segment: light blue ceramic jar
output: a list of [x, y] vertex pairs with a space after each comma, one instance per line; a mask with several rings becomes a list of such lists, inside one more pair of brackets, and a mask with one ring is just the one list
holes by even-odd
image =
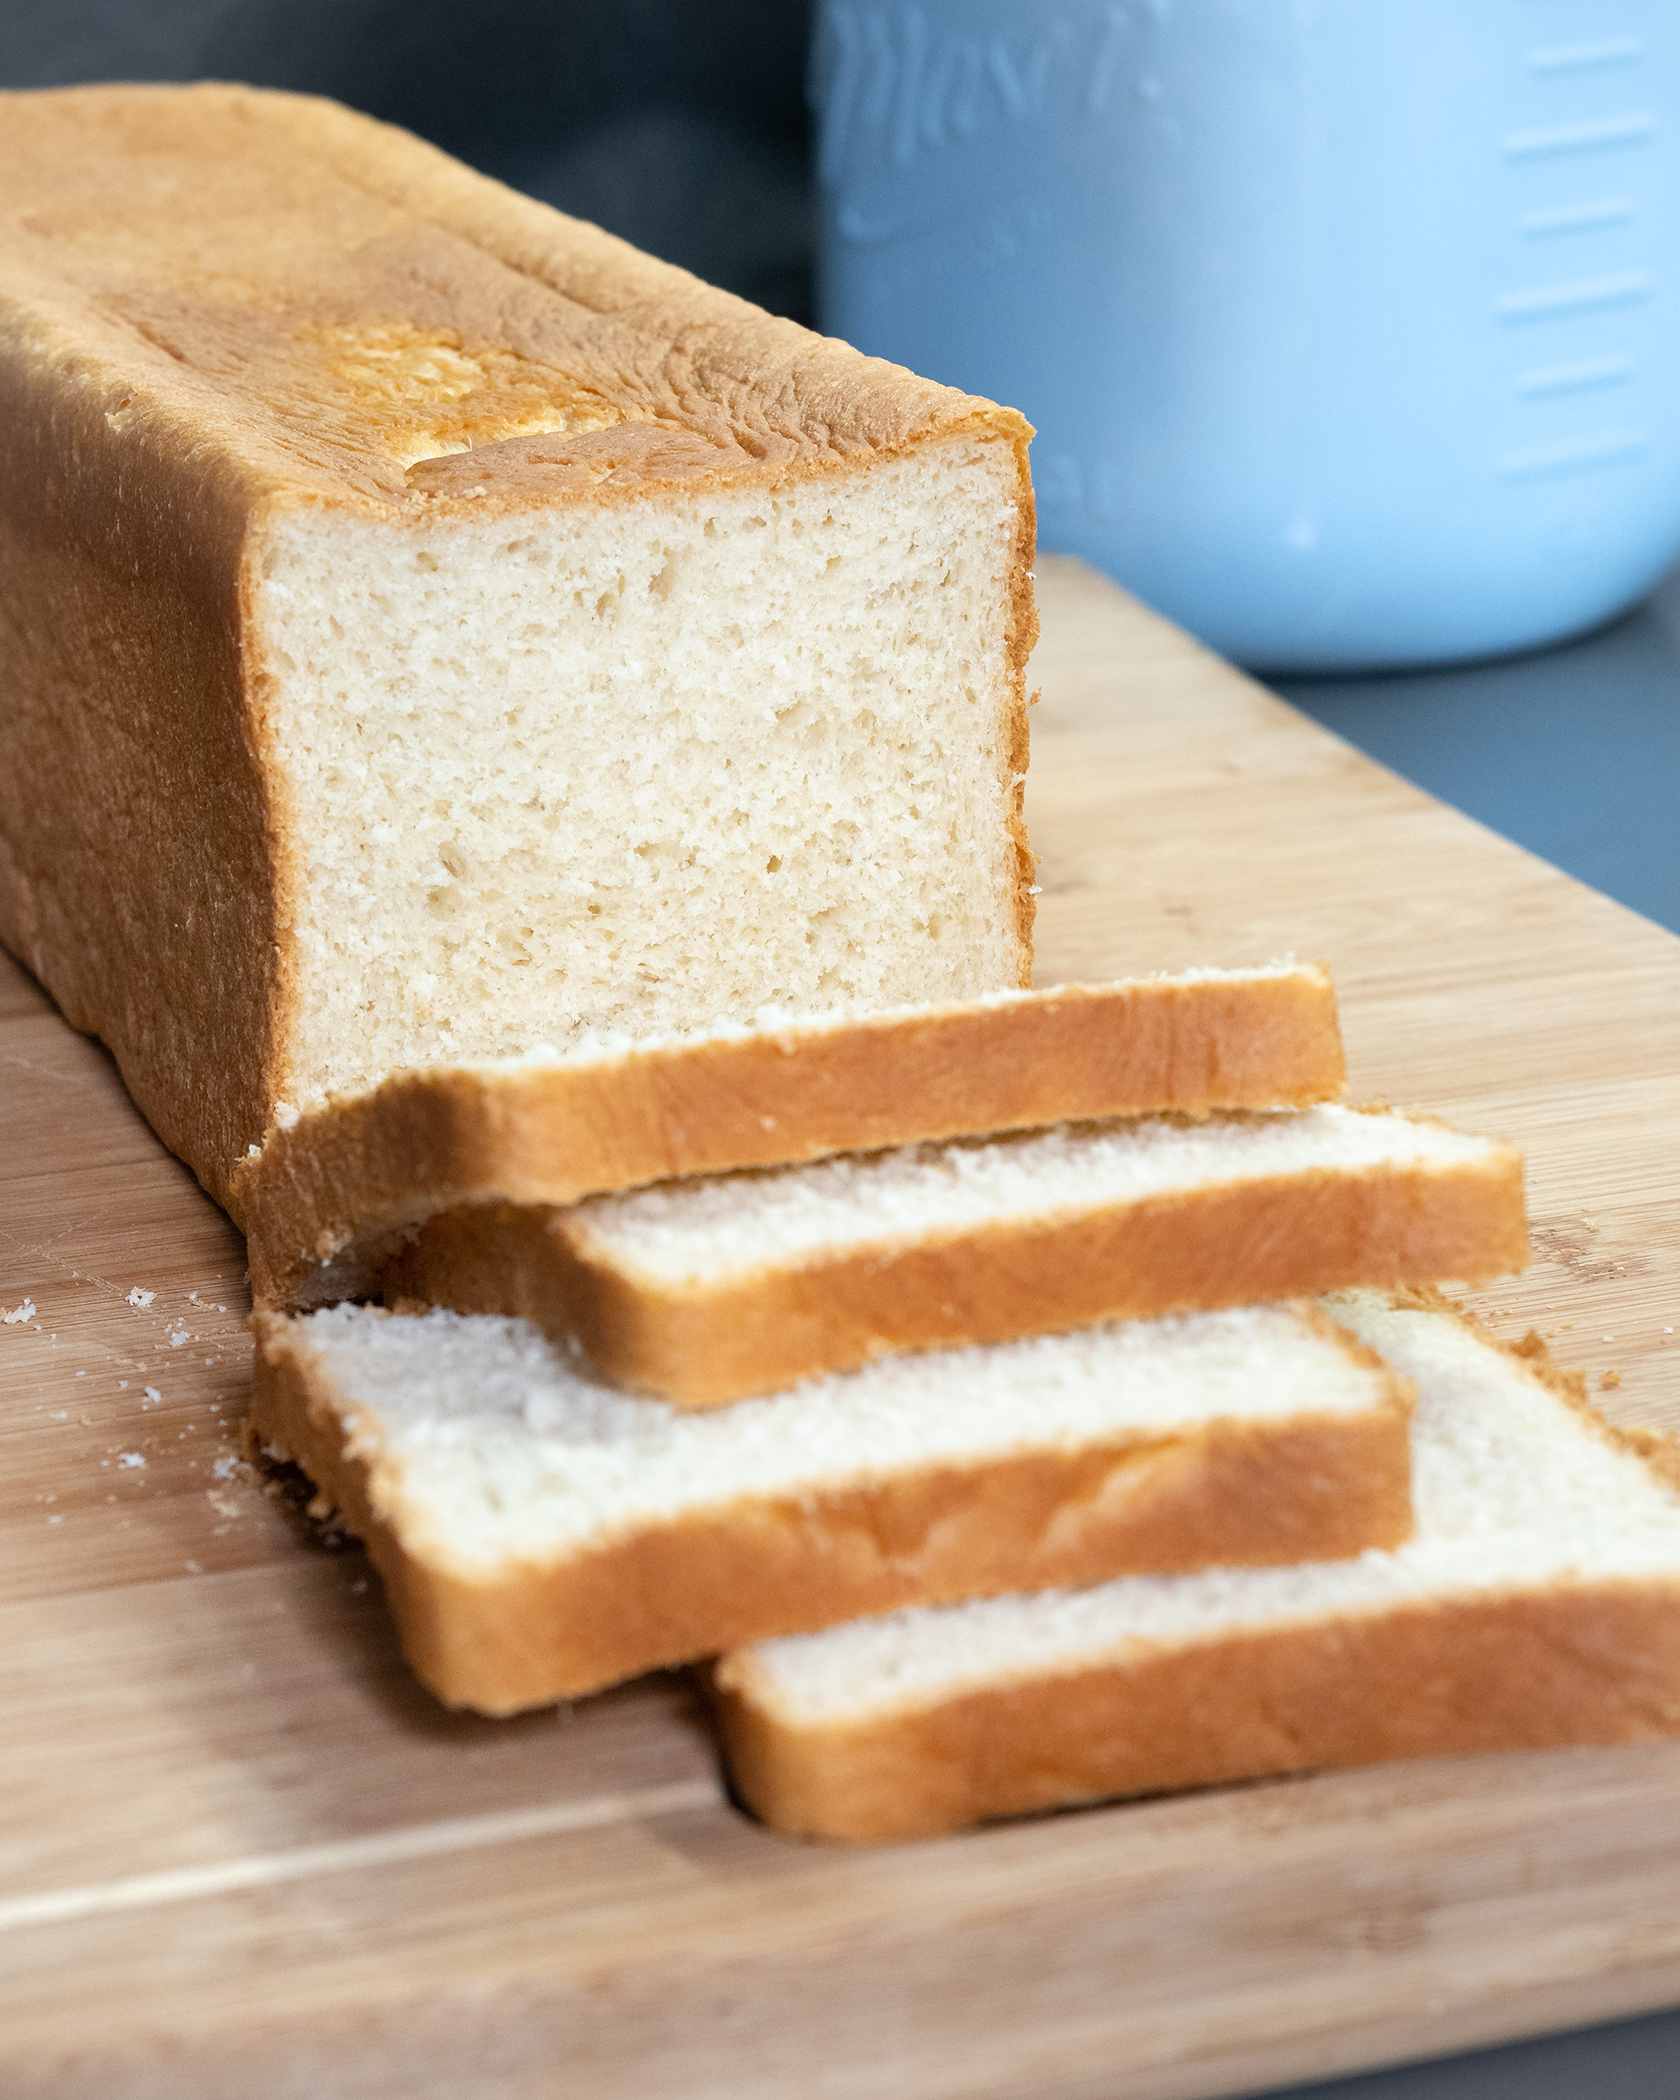
[[1040, 430], [1033, 457], [1043, 546], [1083, 554], [1227, 654], [1265, 668], [1355, 668], [1449, 660], [1537, 645], [1601, 621], [1645, 591], [1680, 550], [1680, 0], [924, 0], [914, 7], [821, 0], [813, 56], [822, 202], [820, 315], [825, 329], [930, 375], [1021, 407]]

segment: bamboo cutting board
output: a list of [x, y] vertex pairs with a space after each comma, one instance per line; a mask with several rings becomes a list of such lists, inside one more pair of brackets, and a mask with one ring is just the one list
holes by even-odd
[[[236, 1458], [249, 1361], [239, 1238], [137, 1120], [100, 1049], [71, 1034], [21, 972], [0, 960], [0, 1307], [0, 1430], [0, 2093], [108, 2100], [337, 2095], [414, 2100], [543, 2095], [921, 2100], [1188, 2100], [1456, 2048], [1680, 2000], [1680, 1743], [1383, 1768], [1110, 1807], [874, 1853], [796, 1846], [763, 1833], [725, 1801], [703, 1721], [681, 1679], [657, 1678], [574, 1708], [497, 1724], [443, 1713], [408, 1679], [359, 1551], [331, 1551]], [[1354, 1093], [1418, 1104], [1527, 1146], [1537, 1261], [1479, 1301], [1504, 1333], [1538, 1324], [1624, 1420], [1680, 1426], [1680, 943], [1388, 776], [1072, 564], [1046, 563], [1029, 822], [1043, 861], [1038, 982], [1299, 953], [1329, 957], [1341, 983]]]

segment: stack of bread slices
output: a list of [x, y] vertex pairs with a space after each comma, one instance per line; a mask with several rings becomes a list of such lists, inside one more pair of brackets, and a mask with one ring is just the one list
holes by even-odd
[[[428, 1094], [458, 1102], [467, 1074], [430, 1069], [310, 1113], [267, 1148], [246, 1200], [260, 1298], [256, 1428], [369, 1543], [415, 1669], [442, 1699], [497, 1714], [586, 1693], [652, 1668], [719, 1658], [711, 1677], [739, 1790], [776, 1827], [849, 1838], [905, 1836], [1071, 1800], [1366, 1758], [1641, 1732], [1680, 1724], [1680, 1505], [1643, 1454], [1618, 1444], [1538, 1367], [1485, 1340], [1427, 1287], [1514, 1269], [1526, 1256], [1520, 1160], [1512, 1148], [1388, 1110], [1344, 1107], [1332, 989], [1324, 971], [1285, 964], [744, 1030], [591, 1056], [479, 1067], [472, 1193], [430, 1182], [422, 1145], [404, 1183], [378, 1126], [414, 1128]], [[621, 1103], [639, 1087], [661, 1098], [666, 1144], [634, 1163], [581, 1156], [582, 1102]], [[543, 1098], [563, 1110], [532, 1190]]]

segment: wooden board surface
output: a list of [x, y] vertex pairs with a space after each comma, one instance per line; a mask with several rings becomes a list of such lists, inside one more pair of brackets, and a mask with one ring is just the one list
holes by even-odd
[[[249, 1367], [239, 1238], [133, 1114], [102, 1051], [71, 1034], [28, 980], [0, 957], [0, 1312], [34, 1309], [0, 1328], [0, 2091], [10, 2096], [404, 2096], [618, 2095], [1188, 2100], [1441, 2051], [1680, 2000], [1680, 1744], [1383, 1768], [1105, 1808], [874, 1853], [797, 1846], [766, 1835], [726, 1803], [703, 1721], [680, 1678], [500, 1725], [443, 1713], [408, 1679], [359, 1550], [326, 1551], [236, 1457]], [[1528, 1147], [1536, 1263], [1479, 1301], [1505, 1333], [1538, 1324], [1625, 1420], [1680, 1427], [1680, 943], [1389, 777], [1071, 564], [1046, 563], [1029, 822], [1043, 863], [1038, 982], [1297, 953], [1328, 956], [1339, 974], [1355, 1092], [1429, 1107]]]

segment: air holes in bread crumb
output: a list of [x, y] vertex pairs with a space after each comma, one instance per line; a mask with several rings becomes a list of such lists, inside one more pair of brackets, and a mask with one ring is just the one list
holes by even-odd
[[[995, 446], [962, 443], [846, 479], [844, 491], [678, 493], [598, 515], [566, 505], [515, 527], [492, 517], [379, 524], [299, 516], [271, 529], [285, 554], [284, 589], [264, 594], [277, 723], [291, 769], [310, 908], [298, 933], [307, 1041], [293, 1096], [437, 1058], [446, 1015], [465, 1054], [490, 1055], [591, 1029], [640, 1031], [755, 1010], [769, 984], [799, 1009], [971, 993], [1013, 974], [1014, 847], [1000, 822], [1009, 774], [990, 722], [1003, 646], [1002, 578], [1015, 543], [1003, 503], [1014, 469]], [[402, 613], [368, 648], [374, 592]], [[682, 832], [641, 857], [631, 849], [666, 830], [673, 806], [685, 812]], [[928, 556], [907, 566], [902, 544], [908, 518]], [[420, 999], [420, 977], [436, 977], [438, 1001]], [[358, 822], [342, 824], [345, 793], [357, 799]], [[629, 978], [644, 961], [658, 984]]]

